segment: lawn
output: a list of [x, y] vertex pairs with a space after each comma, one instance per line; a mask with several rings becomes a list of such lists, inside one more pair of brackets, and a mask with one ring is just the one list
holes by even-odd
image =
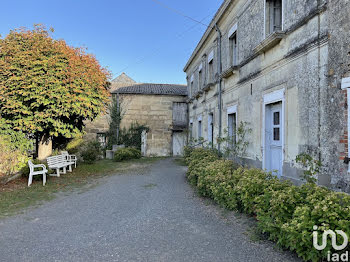
[[27, 179], [23, 178], [14, 181], [4, 186], [0, 187], [0, 219], [17, 214], [29, 207], [34, 207], [39, 205], [46, 201], [54, 199], [59, 193], [70, 192], [77, 190], [86, 190], [98, 184], [100, 178], [105, 177], [110, 175], [123, 174], [130, 172], [141, 170], [143, 171], [153, 163], [159, 160], [161, 158], [142, 158], [142, 159], [120, 162], [115, 162], [111, 160], [102, 160], [90, 165], [86, 164], [79, 164], [77, 168], [71, 173], [64, 174], [59, 177], [49, 177], [45, 187], [42, 184], [41, 178], [34, 181], [31, 187], [27, 187]]

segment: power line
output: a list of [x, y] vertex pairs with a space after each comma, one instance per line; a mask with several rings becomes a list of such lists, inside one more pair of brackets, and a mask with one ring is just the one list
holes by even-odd
[[191, 20], [208, 28], [214, 29], [214, 28], [209, 26], [209, 25], [203, 23], [203, 22], [193, 18], [185, 14], [180, 11], [165, 4], [157, 0], [150, 0], [161, 6], [179, 15]]
[[[150, 53], [147, 55], [140, 58], [134, 63], [127, 66], [121, 70], [117, 73], [114, 75], [118, 75], [123, 72], [124, 72], [132, 66], [140, 64], [143, 62], [152, 55], [160, 50], [163, 46], [160, 47], [155, 49]], [[188, 32], [195, 28], [198, 24], [198, 23], [190, 27], [186, 30], [181, 33], [176, 35], [177, 38], [182, 38]], [[202, 20], [199, 21], [198, 20], [199, 24], [206, 25], [202, 22], [204, 21], [209, 17], [213, 15], [211, 14], [202, 19]]]

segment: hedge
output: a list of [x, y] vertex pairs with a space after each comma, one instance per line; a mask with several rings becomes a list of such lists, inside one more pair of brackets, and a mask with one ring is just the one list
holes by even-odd
[[[321, 244], [323, 231], [328, 229], [335, 230], [343, 230], [350, 238], [350, 196], [344, 193], [335, 192], [325, 188], [309, 183], [299, 186], [295, 186], [289, 181], [283, 181], [271, 174], [258, 169], [252, 169], [236, 166], [231, 160], [222, 160], [211, 150], [201, 148], [191, 150], [186, 157], [186, 162], [189, 166], [187, 176], [190, 183], [196, 187], [201, 195], [212, 198], [220, 205], [228, 209], [243, 212], [256, 217], [259, 231], [268, 235], [270, 240], [274, 241], [282, 248], [294, 251], [306, 261], [318, 261], [327, 258], [328, 251], [335, 252], [332, 248], [330, 237], [326, 249], [319, 251], [313, 247], [312, 235], [314, 224], [319, 227], [318, 237]], [[338, 236], [339, 245], [344, 240]]]
[[142, 158], [141, 157], [141, 151], [137, 149], [133, 148], [122, 148], [118, 150], [115, 153], [114, 157], [114, 161], [119, 162], [127, 160], [136, 159]]

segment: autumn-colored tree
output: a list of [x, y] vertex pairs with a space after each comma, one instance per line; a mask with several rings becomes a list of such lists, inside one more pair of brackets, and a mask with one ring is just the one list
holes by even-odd
[[106, 69], [102, 68], [94, 56], [86, 53], [84, 49], [69, 47], [64, 40], [54, 40], [44, 26], [36, 25], [33, 30], [23, 29], [13, 30], [4, 38], [0, 39], [0, 116], [16, 130], [35, 135], [39, 142], [39, 158], [44, 158], [52, 149], [52, 138], [57, 137], [73, 138], [81, 133], [84, 127], [83, 120], [94, 120], [106, 107], [109, 101], [108, 82], [110, 75]]

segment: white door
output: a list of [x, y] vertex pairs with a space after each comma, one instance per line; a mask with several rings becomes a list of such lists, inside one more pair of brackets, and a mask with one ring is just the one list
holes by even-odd
[[173, 156], [182, 156], [183, 154], [183, 149], [185, 145], [186, 136], [185, 132], [173, 132], [173, 146], [172, 144], [173, 150]]
[[273, 103], [275, 104], [266, 105], [265, 132], [265, 144], [266, 148], [265, 153], [265, 166], [268, 171], [272, 171], [275, 175], [277, 173], [279, 178], [282, 174], [282, 165], [283, 161], [282, 156], [282, 140], [283, 134], [282, 111], [282, 103]]

